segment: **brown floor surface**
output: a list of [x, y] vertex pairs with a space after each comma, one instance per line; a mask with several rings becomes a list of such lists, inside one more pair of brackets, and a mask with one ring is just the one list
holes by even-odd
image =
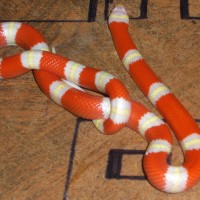
[[[42, 200], [57, 200], [62, 199], [65, 191], [70, 200], [115, 200], [149, 199], [153, 200], [172, 199], [177, 200], [198, 199], [200, 194], [200, 183], [186, 193], [176, 194], [165, 194], [154, 189], [146, 180], [106, 179], [105, 174], [109, 149], [145, 150], [147, 145], [146, 141], [134, 132], [126, 128], [119, 133], [110, 137], [99, 134], [91, 122], [81, 122], [78, 130], [76, 139], [74, 136], [77, 118], [45, 97], [36, 84], [31, 72], [12, 80], [0, 81], [0, 200]], [[140, 51], [144, 57], [163, 81], [175, 94], [195, 118], [200, 118], [200, 96], [199, 92], [200, 78], [200, 58], [199, 54], [200, 40], [200, 20], [184, 20], [180, 18], [179, 1], [163, 1], [155, 0], [148, 3], [148, 19], [130, 21], [130, 33]], [[110, 33], [106, 22], [103, 17], [104, 1], [100, 0], [98, 6], [96, 22], [44, 23], [30, 23], [43, 33], [50, 45], [55, 47], [57, 53], [67, 57], [77, 62], [108, 71], [124, 81], [132, 97], [143, 103], [151, 109], [155, 111], [132, 81], [119, 60], [113, 45]], [[13, 1], [2, 0], [0, 4], [1, 20], [60, 19], [76, 20], [87, 19], [87, 13], [89, 1], [85, 0], [63, 1], [50, 0], [38, 1], [27, 1], [19, 0]], [[122, 175], [143, 175], [141, 168], [141, 162], [142, 156], [127, 156], [123, 157]], [[124, 4], [130, 15], [135, 16], [139, 14], [138, 10], [139, 0], [133, 1], [117, 0], [110, 5], [110, 9], [117, 3]], [[190, 8], [191, 15], [200, 16], [200, 1], [192, 1]], [[180, 163], [180, 150], [176, 141], [173, 156], [174, 163]], [[1, 55], [5, 56], [20, 49], [14, 47], [1, 49]], [[70, 155], [74, 156], [72, 172], [69, 178]], [[76, 141], [75, 152], [73, 152], [73, 137]], [[67, 181], [71, 181], [69, 185], [65, 186]]]

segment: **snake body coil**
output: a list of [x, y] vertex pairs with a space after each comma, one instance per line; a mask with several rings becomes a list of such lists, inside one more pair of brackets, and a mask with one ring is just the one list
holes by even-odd
[[[112, 75], [104, 71], [99, 70], [77, 63], [66, 58], [50, 52], [45, 39], [37, 30], [27, 24], [12, 22], [0, 24], [0, 46], [18, 45], [27, 51], [12, 56], [0, 59], [0, 78], [4, 79], [16, 77], [32, 70], [38, 85], [45, 94], [56, 103], [60, 105], [73, 114], [80, 117], [92, 120], [99, 131], [105, 134], [112, 134], [117, 132], [125, 126], [137, 131], [146, 138], [149, 144], [143, 160], [144, 170], [150, 183], [159, 190], [166, 192], [173, 193], [181, 192], [193, 186], [200, 178], [200, 132], [198, 127], [191, 116], [178, 100], [153, 72], [144, 60], [133, 42], [128, 32], [128, 24], [129, 18], [123, 6], [116, 6], [113, 10], [109, 18], [109, 26], [112, 36], [114, 44], [120, 59], [133, 79], [144, 94], [158, 110], [168, 123], [168, 125], [158, 117], [141, 104], [131, 99], [127, 90], [123, 83]], [[172, 147], [172, 134], [169, 127], [175, 134], [184, 152], [184, 163], [180, 166], [170, 166], [167, 161]], [[109, 97], [94, 96], [84, 91], [81, 87], [107, 94]]]

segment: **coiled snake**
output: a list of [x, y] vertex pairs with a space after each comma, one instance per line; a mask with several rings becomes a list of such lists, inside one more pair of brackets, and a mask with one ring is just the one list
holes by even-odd
[[[0, 59], [0, 79], [13, 78], [32, 70], [35, 77], [36, 81], [43, 92], [56, 103], [60, 105], [73, 114], [80, 117], [92, 120], [99, 131], [105, 134], [113, 134], [126, 126], [139, 132], [149, 143], [148, 147], [144, 156], [143, 163], [145, 173], [150, 183], [157, 189], [165, 192], [174, 193], [181, 192], [193, 186], [200, 178], [200, 142], [199, 129], [191, 116], [178, 100], [153, 72], [144, 60], [130, 37], [128, 30], [128, 23], [129, 19], [126, 11], [123, 6], [119, 5], [113, 9], [108, 21], [114, 44], [119, 57], [132, 78], [144, 94], [158, 110], [167, 122], [167, 124], [141, 104], [131, 99], [127, 90], [123, 83], [112, 75], [104, 71], [99, 70], [77, 63], [57, 54], [51, 53], [44, 37], [35, 29], [29, 25], [22, 23], [14, 22], [0, 23], [0, 46], [17, 45], [26, 50], [23, 52], [12, 56]], [[172, 147], [172, 135], [171, 130], [174, 132], [184, 152], [184, 163], [180, 166], [170, 166], [167, 161]], [[84, 91], [81, 87], [107, 94], [109, 97], [95, 96]]]

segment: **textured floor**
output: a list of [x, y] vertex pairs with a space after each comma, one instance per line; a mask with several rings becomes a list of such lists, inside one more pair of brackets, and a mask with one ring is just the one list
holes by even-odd
[[[52, 102], [42, 93], [36, 84], [31, 72], [22, 76], [11, 80], [4, 80], [0, 82], [0, 200], [58, 200], [62, 199], [77, 200], [128, 200], [137, 199], [166, 200], [170, 199], [179, 200], [198, 200], [200, 193], [200, 183], [185, 193], [171, 195], [159, 192], [151, 186], [145, 178], [142, 169], [142, 154], [147, 146], [147, 142], [136, 133], [126, 128], [114, 136], [103, 136], [96, 130], [91, 122], [77, 118]], [[111, 3], [101, 0], [97, 1], [81, 0], [66, 1], [62, 0], [45, 0], [41, 1], [19, 0], [12, 1], [0, 0], [0, 21], [27, 21], [43, 33], [50, 45], [55, 47], [57, 53], [83, 64], [108, 71], [123, 81], [129, 90], [132, 98], [136, 99], [155, 111], [132, 81], [119, 60], [113, 45], [110, 33], [105, 18], [107, 9], [109, 10], [119, 3], [124, 5], [132, 18], [129, 30], [140, 52], [156, 73], [175, 94], [187, 108], [195, 119], [200, 119], [200, 58], [199, 54], [200, 40], [200, 1], [191, 1], [187, 10], [187, 1], [176, 1], [170, 0], [162, 2], [158, 0], [148, 1], [147, 14], [145, 10], [145, 1], [135, 0], [115, 0]], [[177, 142], [175, 141], [172, 162], [179, 165], [183, 159]], [[16, 47], [0, 49], [1, 56], [6, 56], [22, 50]], [[113, 161], [118, 168], [121, 163], [121, 170], [113, 172], [112, 167]], [[120, 162], [116, 161], [117, 155], [122, 156]], [[140, 13], [140, 5], [141, 1], [143, 6]]]

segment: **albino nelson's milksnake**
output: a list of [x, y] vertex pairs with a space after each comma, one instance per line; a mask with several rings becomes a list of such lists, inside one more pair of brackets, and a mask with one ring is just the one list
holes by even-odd
[[[4, 79], [16, 77], [32, 70], [35, 77], [36, 81], [43, 92], [52, 100], [63, 107], [70, 112], [77, 116], [92, 120], [99, 131], [105, 134], [113, 134], [126, 126], [138, 132], [148, 140], [149, 144], [143, 159], [143, 167], [146, 175], [150, 183], [156, 188], [161, 191], [172, 193], [182, 192], [191, 187], [200, 180], [200, 133], [199, 128], [194, 121], [192, 117], [167, 87], [163, 84], [146, 63], [138, 51], [129, 34], [128, 29], [128, 23], [129, 19], [126, 11], [123, 6], [117, 5], [113, 10], [109, 18], [109, 26], [116, 50], [122, 62], [133, 79], [144, 94], [158, 110], [167, 122], [167, 124], [162, 120], [138, 102], [134, 101], [130, 98], [129, 93], [123, 83], [112, 75], [104, 71], [99, 70], [77, 63], [59, 55], [51, 53], [44, 37], [36, 30], [27, 24], [15, 22], [0, 23], [0, 46], [17, 45], [26, 50], [21, 53], [5, 58], [0, 58], [0, 78]], [[168, 164], [168, 157], [172, 148], [172, 135], [171, 130], [174, 132], [184, 152], [184, 163], [180, 166], [172, 166]], [[109, 97], [95, 96], [84, 91], [81, 87], [107, 94]]]

